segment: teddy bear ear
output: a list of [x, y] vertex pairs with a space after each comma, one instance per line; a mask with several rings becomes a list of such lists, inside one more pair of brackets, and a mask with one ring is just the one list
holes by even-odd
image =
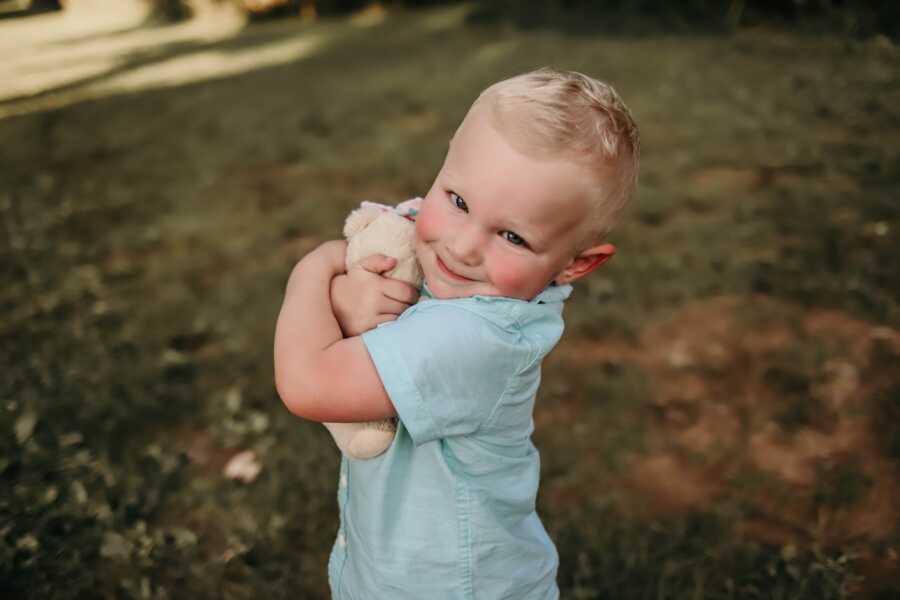
[[366, 227], [380, 215], [382, 214], [382, 210], [373, 206], [364, 206], [351, 212], [345, 221], [343, 232], [345, 238], [349, 238]]

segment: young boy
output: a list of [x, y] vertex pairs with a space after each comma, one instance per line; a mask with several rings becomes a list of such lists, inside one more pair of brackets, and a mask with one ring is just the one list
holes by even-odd
[[[477, 99], [451, 141], [446, 159], [424, 201], [416, 222], [417, 254], [425, 275], [421, 301], [414, 305], [416, 291], [378, 275], [393, 266], [392, 259], [376, 255], [344, 276], [344, 242], [327, 242], [301, 260], [291, 274], [275, 335], [275, 378], [280, 396], [293, 414], [316, 421], [364, 421], [399, 416], [395, 441], [383, 455], [366, 461], [342, 460], [339, 482], [340, 527], [328, 568], [334, 600], [557, 599], [557, 553], [534, 508], [539, 480], [539, 455], [531, 441], [533, 408], [542, 360], [563, 334], [562, 305], [574, 282], [603, 264], [616, 250], [603, 239], [635, 188], [639, 148], [637, 127], [613, 88], [580, 74], [541, 69], [492, 85]], [[353, 301], [366, 294], [376, 300], [357, 310]]]

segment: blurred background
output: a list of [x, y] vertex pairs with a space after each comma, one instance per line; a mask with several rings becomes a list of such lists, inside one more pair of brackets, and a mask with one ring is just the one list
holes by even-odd
[[271, 334], [291, 265], [318, 243], [339, 236], [344, 216], [363, 199], [394, 203], [426, 191], [441, 163], [448, 139], [479, 90], [499, 79], [544, 65], [581, 71], [613, 83], [642, 128], [643, 160], [638, 203], [612, 237], [621, 252], [611, 264], [581, 283], [566, 308], [567, 333], [546, 362], [535, 420], [543, 464], [539, 510], [562, 555], [559, 581], [565, 599], [900, 598], [900, 210], [900, 3], [874, 0], [569, 0], [455, 2], [332, 0], [0, 0], [0, 491], [0, 594], [5, 598], [327, 598], [326, 560], [337, 529], [336, 488], [338, 453], [323, 427], [291, 417], [273, 392]]

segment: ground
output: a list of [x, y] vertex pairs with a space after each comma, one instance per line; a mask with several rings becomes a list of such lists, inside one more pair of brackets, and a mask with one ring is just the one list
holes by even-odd
[[[468, 21], [466, 4], [412, 13], [363, 12], [346, 19], [307, 22], [291, 18], [247, 26], [226, 11], [174, 26], [146, 23], [140, 6], [120, 2], [118, 12], [76, 10], [0, 20], [0, 213], [2, 217], [0, 319], [3, 411], [0, 415], [0, 589], [7, 598], [131, 597], [326, 598], [325, 562], [336, 531], [335, 482], [338, 456], [324, 428], [289, 416], [272, 389], [271, 342], [281, 292], [293, 262], [321, 241], [338, 236], [343, 218], [361, 199], [396, 202], [427, 190], [454, 128], [477, 91], [500, 77], [549, 63], [613, 81], [642, 127], [643, 154], [639, 202], [612, 236], [621, 253], [580, 286], [566, 308], [567, 334], [547, 361], [534, 422], [543, 465], [539, 510], [560, 551], [563, 598], [892, 598], [900, 594], [900, 508], [900, 315], [897, 188], [900, 183], [900, 52], [887, 38], [847, 39], [762, 28], [730, 34], [595, 35]], [[232, 458], [248, 450], [244, 481], [224, 476]]]

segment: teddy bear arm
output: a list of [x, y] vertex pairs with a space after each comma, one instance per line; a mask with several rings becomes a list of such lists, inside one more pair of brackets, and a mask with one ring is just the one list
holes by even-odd
[[364, 460], [380, 455], [389, 447], [393, 440], [397, 426], [392, 418], [387, 420], [358, 423], [323, 423], [333, 438], [340, 451], [350, 459]]

